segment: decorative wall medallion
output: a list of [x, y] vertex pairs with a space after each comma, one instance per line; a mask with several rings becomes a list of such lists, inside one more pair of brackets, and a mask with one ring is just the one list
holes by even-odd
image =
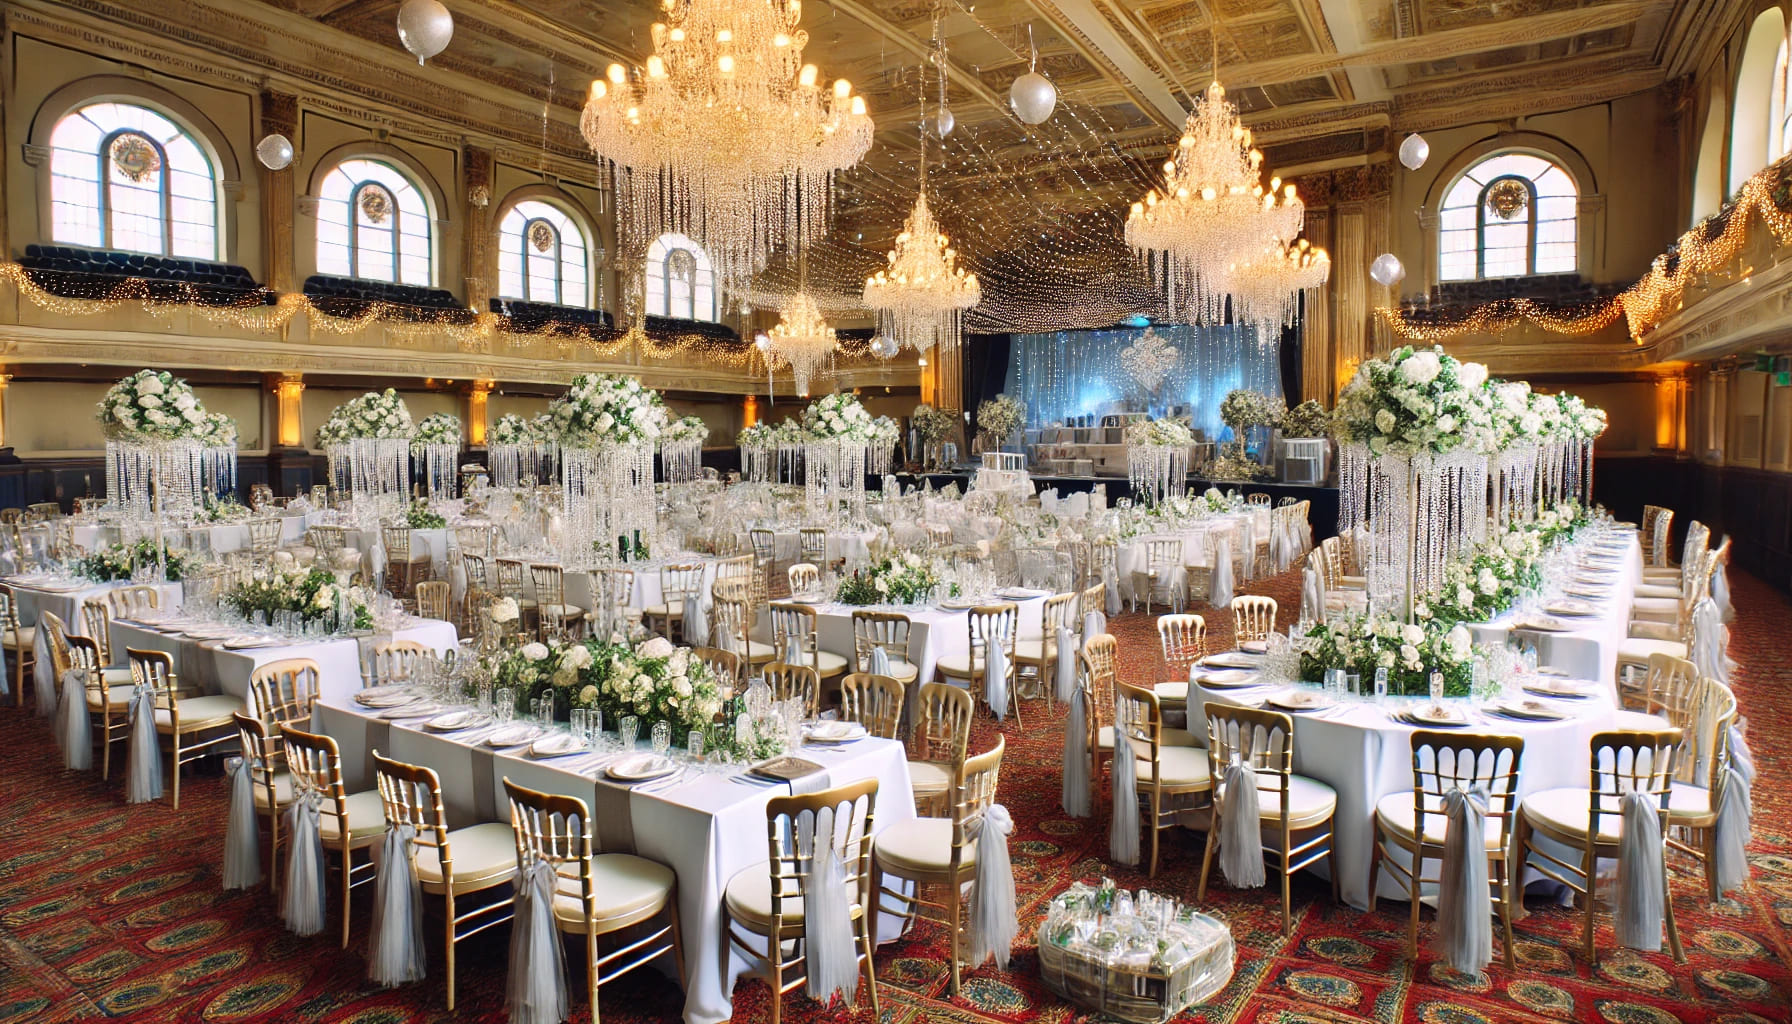
[[359, 205], [361, 213], [368, 223], [375, 225], [384, 224], [390, 218], [394, 205], [393, 197], [384, 187], [376, 184], [362, 185], [359, 196]]
[[555, 232], [552, 226], [543, 220], [537, 220], [530, 223], [528, 230], [529, 242], [537, 252], [546, 253], [552, 249], [556, 241]]
[[109, 148], [109, 155], [117, 172], [136, 184], [142, 184], [157, 174], [162, 166], [161, 158], [155, 146], [144, 136], [133, 133], [122, 133], [115, 137]]
[[1495, 182], [1488, 189], [1486, 203], [1488, 210], [1502, 221], [1510, 221], [1524, 214], [1529, 204], [1529, 190], [1525, 183], [1515, 178], [1506, 178]]

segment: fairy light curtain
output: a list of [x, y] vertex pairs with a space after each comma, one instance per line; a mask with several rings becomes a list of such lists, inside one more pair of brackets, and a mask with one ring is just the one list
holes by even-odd
[[1005, 391], [1025, 402], [1030, 428], [1123, 410], [1149, 411], [1153, 416], [1190, 414], [1192, 426], [1210, 440], [1222, 439], [1226, 431], [1218, 412], [1225, 394], [1236, 388], [1250, 388], [1276, 397], [1283, 394], [1280, 338], [1261, 344], [1253, 327], [1239, 326], [1198, 327], [1176, 324], [1160, 324], [1149, 328], [1176, 348], [1178, 357], [1151, 395], [1147, 395], [1125, 368], [1121, 353], [1146, 332], [1142, 328], [1013, 335]]

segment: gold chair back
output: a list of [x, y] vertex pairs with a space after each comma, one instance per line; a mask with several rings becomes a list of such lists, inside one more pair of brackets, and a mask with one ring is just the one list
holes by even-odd
[[887, 739], [895, 739], [902, 713], [905, 689], [903, 684], [891, 677], [861, 672], [846, 675], [842, 680], [842, 720], [860, 723], [872, 735]]

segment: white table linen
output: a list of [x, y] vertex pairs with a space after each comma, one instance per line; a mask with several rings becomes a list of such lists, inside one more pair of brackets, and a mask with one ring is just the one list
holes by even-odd
[[[1641, 580], [1642, 566], [1640, 540], [1632, 535], [1607, 596], [1591, 601], [1600, 608], [1600, 615], [1582, 620], [1563, 619], [1578, 628], [1562, 632], [1527, 630], [1524, 635], [1526, 641], [1536, 643], [1540, 665], [1561, 669], [1576, 678], [1595, 679], [1615, 688], [1615, 670], [1618, 648], [1627, 637], [1634, 590]], [[1476, 644], [1504, 645], [1524, 616], [1519, 611], [1508, 611], [1487, 623], [1470, 625]]]
[[[727, 941], [723, 900], [726, 884], [735, 873], [767, 860], [765, 803], [773, 796], [789, 794], [789, 786], [738, 783], [721, 774], [692, 776], [669, 787], [626, 793], [635, 854], [672, 867], [678, 880], [677, 900], [686, 968], [685, 1024], [717, 1024], [732, 1017], [732, 993], [737, 979], [753, 967]], [[444, 804], [452, 827], [508, 818], [503, 778], [540, 791], [579, 797], [596, 810], [617, 798], [610, 781], [574, 770], [589, 760], [578, 756], [536, 762], [517, 752], [476, 753], [473, 746], [454, 737], [431, 734], [414, 725], [377, 721], [350, 700], [324, 700], [318, 706], [313, 722], [339, 742], [346, 783], [354, 791], [374, 785], [368, 750], [378, 744], [382, 755], [434, 768], [442, 780]], [[808, 745], [797, 753], [825, 767], [826, 786], [805, 779], [805, 792], [877, 777], [876, 832], [900, 826], [915, 817], [905, 749], [893, 741], [871, 738], [842, 746]], [[879, 922], [879, 941], [897, 938], [901, 921], [886, 909]], [[675, 979], [669, 956], [654, 965]]]
[[[75, 590], [50, 590], [27, 583], [13, 582], [17, 613], [21, 626], [39, 625], [41, 613], [46, 611], [61, 618], [71, 635], [87, 636], [87, 624], [80, 610], [87, 599], [100, 596], [111, 590], [136, 585], [128, 581], [113, 581], [105, 583], [97, 583]], [[47, 654], [47, 639], [39, 640], [34, 667], [34, 674], [40, 687], [54, 690], [53, 667]], [[155, 583], [162, 609], [177, 609], [181, 604], [182, 590], [180, 583]]]
[[[1185, 523], [1172, 530], [1164, 530], [1135, 537], [1119, 545], [1116, 551], [1117, 582], [1122, 599], [1129, 601], [1133, 598], [1132, 573], [1145, 571], [1148, 565], [1147, 542], [1156, 539], [1178, 539], [1182, 541], [1182, 557], [1171, 571], [1168, 585], [1172, 593], [1186, 589], [1186, 566], [1210, 566], [1209, 537], [1228, 537], [1231, 552], [1244, 554], [1246, 579], [1256, 578], [1253, 569], [1254, 538], [1258, 536], [1255, 513], [1241, 512], [1214, 516]], [[1266, 536], [1268, 527], [1265, 523], [1262, 528]]]
[[[198, 532], [206, 535], [211, 550], [220, 554], [249, 549], [250, 545], [249, 530], [245, 521], [193, 527], [189, 532]], [[74, 543], [83, 549], [90, 550], [121, 541], [121, 532], [117, 523], [95, 522], [74, 526], [72, 536]], [[306, 514], [277, 516], [281, 523], [280, 545], [295, 544], [305, 536], [311, 517]]]

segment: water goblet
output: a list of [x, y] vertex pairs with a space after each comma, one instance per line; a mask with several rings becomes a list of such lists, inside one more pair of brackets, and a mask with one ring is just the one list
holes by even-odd
[[509, 687], [499, 687], [493, 693], [493, 709], [496, 720], [499, 725], [507, 725], [512, 721], [516, 710], [514, 689]]
[[594, 707], [588, 710], [587, 723], [595, 745], [602, 746], [606, 741], [604, 734], [604, 717], [602, 709]]
[[1441, 708], [1441, 702], [1444, 692], [1444, 678], [1441, 671], [1433, 671], [1429, 677], [1429, 693], [1433, 709]]
[[667, 752], [670, 746], [671, 740], [670, 723], [664, 720], [654, 722], [650, 733], [653, 752], [657, 755], [663, 757]]
[[704, 728], [698, 727], [690, 730], [686, 739], [686, 748], [688, 756], [694, 761], [699, 761], [703, 760], [706, 741]]
[[629, 715], [622, 718], [619, 724], [619, 736], [621, 745], [624, 750], [633, 750], [638, 737], [639, 721], [637, 716]]

